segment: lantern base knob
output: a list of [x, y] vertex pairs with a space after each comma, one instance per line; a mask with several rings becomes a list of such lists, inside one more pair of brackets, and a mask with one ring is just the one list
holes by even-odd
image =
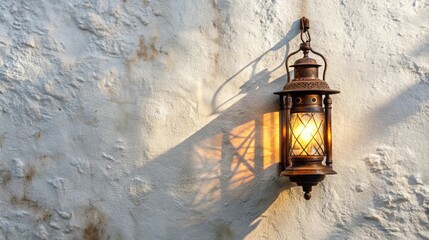
[[325, 175], [300, 175], [298, 176], [290, 176], [290, 180], [293, 182], [295, 182], [298, 186], [302, 186], [304, 193], [304, 198], [308, 201], [311, 197], [312, 186], [316, 186], [319, 182], [323, 181], [325, 177]]
[[310, 192], [306, 192], [304, 193], [304, 197], [306, 200], [310, 200], [311, 196], [311, 193]]
[[310, 200], [311, 198], [311, 193], [310, 193], [312, 189], [312, 186], [306, 185], [302, 187], [304, 188], [303, 189], [305, 193], [304, 192], [304, 197], [306, 200]]

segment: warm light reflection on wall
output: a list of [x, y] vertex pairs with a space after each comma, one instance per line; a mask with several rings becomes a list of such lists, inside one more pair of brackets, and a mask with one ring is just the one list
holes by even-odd
[[233, 174], [230, 183], [230, 189], [234, 189], [254, 179], [257, 173], [272, 166], [273, 164], [277, 164], [279, 160], [279, 135], [278, 112], [262, 114], [262, 120], [253, 120], [232, 129], [230, 133], [230, 141], [236, 150], [231, 163], [231, 171]]
[[263, 168], [266, 169], [274, 165], [277, 165], [279, 161], [279, 112], [274, 112], [272, 113], [267, 113], [263, 115]]
[[229, 135], [230, 141], [235, 151], [232, 158], [231, 165], [230, 169], [232, 174], [230, 181], [229, 188], [231, 190], [237, 188], [237, 187], [254, 179], [255, 163], [255, 143], [256, 139], [255, 138], [259, 137], [257, 133], [258, 130], [254, 120], [251, 121], [236, 127], [231, 130]]
[[[278, 111], [257, 116], [252, 120], [231, 128], [228, 133], [218, 134], [200, 141], [194, 148], [194, 166], [198, 174], [199, 187], [195, 201], [196, 204], [208, 204], [216, 199], [223, 190], [231, 191], [254, 180], [257, 174], [279, 163], [279, 134]], [[220, 185], [226, 183], [223, 181], [227, 181], [227, 185]], [[219, 180], [222, 179], [222, 184]]]

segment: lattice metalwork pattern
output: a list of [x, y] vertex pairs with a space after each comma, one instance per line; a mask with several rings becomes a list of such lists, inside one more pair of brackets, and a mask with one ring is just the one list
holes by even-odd
[[324, 113], [317, 112], [315, 113], [306, 112], [304, 113], [291, 113], [290, 125], [291, 131], [290, 130], [291, 146], [290, 156], [309, 155], [313, 156], [318, 155], [324, 155]]

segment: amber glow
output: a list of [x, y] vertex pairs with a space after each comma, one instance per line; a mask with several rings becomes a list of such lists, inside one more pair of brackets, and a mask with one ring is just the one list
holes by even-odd
[[230, 131], [229, 138], [231, 145], [234, 147], [235, 151], [232, 157], [230, 166], [231, 176], [229, 187], [230, 190], [235, 189], [241, 185], [251, 181], [255, 178], [254, 174], [255, 168], [255, 144], [256, 142], [255, 121], [250, 121], [234, 128]]
[[235, 190], [242, 186], [255, 180], [256, 176], [268, 168], [277, 166], [279, 159], [279, 120], [278, 111], [257, 116], [253, 119], [233, 127], [227, 131], [202, 140], [194, 146], [193, 162], [193, 167], [198, 169], [199, 178], [203, 180], [201, 182], [201, 187], [194, 198], [195, 204], [204, 205], [218, 198], [221, 191], [219, 187], [220, 178], [228, 178], [229, 182], [225, 187], [229, 190]]
[[262, 116], [263, 118], [263, 168], [266, 169], [275, 165], [279, 163], [279, 152], [280, 154], [279, 145], [279, 115], [278, 111], [273, 113], [267, 113]]
[[305, 126], [302, 124], [297, 124], [299, 125], [295, 127], [294, 132], [300, 133], [301, 131], [301, 135], [300, 138], [305, 145], [307, 145], [316, 133], [317, 131], [315, 124], [309, 124], [306, 126]]
[[324, 155], [324, 113], [292, 113], [291, 116], [290, 127], [291, 125], [291, 155]]

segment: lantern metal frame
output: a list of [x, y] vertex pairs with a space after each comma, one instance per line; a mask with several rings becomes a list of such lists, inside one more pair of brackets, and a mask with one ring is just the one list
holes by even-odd
[[[281, 175], [289, 177], [291, 181], [303, 187], [304, 197], [308, 201], [311, 197], [311, 193], [312, 187], [324, 180], [325, 175], [336, 174], [332, 167], [333, 162], [332, 157], [332, 131], [331, 116], [332, 102], [330, 95], [339, 93], [340, 91], [331, 89], [325, 80], [327, 67], [327, 62], [325, 57], [321, 54], [313, 50], [310, 45], [311, 39], [309, 31], [310, 26], [308, 18], [302, 17], [300, 26], [301, 32], [300, 36], [302, 42], [299, 49], [288, 55], [285, 62], [287, 74], [287, 82], [282, 91], [273, 93], [279, 96], [280, 110], [280, 159]], [[323, 146], [320, 146], [321, 143], [317, 142], [323, 151], [317, 151], [315, 155], [307, 152], [303, 154], [293, 154], [291, 143], [293, 137], [297, 142], [297, 137], [293, 135], [291, 127], [291, 114], [308, 113], [312, 116], [317, 113], [324, 118], [319, 123], [319, 128], [323, 126]], [[297, 60], [290, 66], [294, 68], [294, 77], [291, 81], [288, 61], [290, 57], [301, 51], [304, 53], [304, 57]], [[324, 63], [323, 77], [319, 80], [318, 73], [318, 69], [321, 65], [317, 64], [316, 60], [308, 57], [309, 52], [319, 56], [323, 59]], [[312, 135], [312, 142], [316, 135]]]

